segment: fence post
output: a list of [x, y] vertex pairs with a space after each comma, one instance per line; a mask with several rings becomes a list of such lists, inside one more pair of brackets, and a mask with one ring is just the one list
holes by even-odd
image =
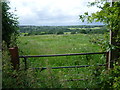
[[9, 48], [10, 53], [11, 57], [11, 62], [13, 66], [14, 71], [15, 70], [18, 70], [19, 68], [19, 58], [18, 47], [13, 47], [15, 48]]

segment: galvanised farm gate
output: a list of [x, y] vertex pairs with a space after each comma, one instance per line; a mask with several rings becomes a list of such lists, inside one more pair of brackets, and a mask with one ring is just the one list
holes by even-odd
[[[9, 48], [10, 53], [11, 57], [11, 61], [15, 70], [19, 70], [20, 60], [19, 62], [20, 58], [24, 58], [25, 70], [27, 69], [27, 59], [29, 58], [33, 58], [48, 57], [56, 57], [60, 56], [58, 57], [63, 56], [68, 56], [83, 55], [91, 55], [100, 54], [104, 54], [106, 57], [106, 63], [104, 64], [96, 65], [99, 66], [106, 66], [107, 69], [109, 67], [109, 63], [113, 62], [114, 61], [108, 62], [109, 58], [109, 52], [98, 52], [94, 53], [96, 52], [92, 53], [79, 53], [67, 54], [63, 54], [49, 55], [29, 55], [19, 56], [18, 49], [18, 47], [13, 47], [15, 48]], [[81, 65], [79, 66], [69, 66], [55, 67], [51, 67], [51, 69], [55, 69], [66, 68], [74, 68], [89, 67], [94, 65]], [[43, 68], [32, 68], [35, 69], [40, 69], [41, 71], [47, 69], [46, 67], [41, 67]]]

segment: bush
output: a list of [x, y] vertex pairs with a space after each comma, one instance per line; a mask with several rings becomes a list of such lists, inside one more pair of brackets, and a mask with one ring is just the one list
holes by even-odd
[[71, 34], [76, 34], [76, 32], [74, 31], [72, 31]]
[[87, 34], [86, 30], [81, 30], [80, 33]]
[[58, 33], [57, 31], [57, 35], [61, 34], [65, 34], [64, 33], [63, 31], [59, 31]]
[[20, 66], [20, 70], [18, 71], [12, 69], [13, 67], [11, 64], [10, 59], [11, 61], [10, 57], [9, 52], [5, 44], [3, 43], [2, 59], [2, 88], [31, 88], [36, 85], [34, 85], [36, 78], [35, 80], [34, 74], [32, 70], [26, 70], [25, 72], [24, 67], [24, 63], [21, 63]]
[[103, 69], [105, 70], [99, 70], [101, 69], [95, 68], [93, 71], [93, 75], [95, 78], [93, 79], [93, 83], [94, 82], [96, 87], [101, 89], [105, 89], [105, 90], [109, 88], [111, 88], [112, 90], [112, 88], [116, 89], [120, 88], [120, 66], [115, 66], [114, 69], [108, 70]]

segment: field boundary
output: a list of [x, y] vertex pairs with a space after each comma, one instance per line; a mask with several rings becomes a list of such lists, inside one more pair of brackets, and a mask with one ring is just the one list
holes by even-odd
[[[33, 58], [37, 57], [35, 58], [40, 57], [49, 57], [64, 56], [68, 56], [83, 55], [89, 55], [100, 54], [104, 54], [106, 57], [106, 63], [105, 64], [97, 65], [98, 66], [106, 66], [107, 69], [109, 66], [109, 62], [110, 64], [109, 59], [109, 52], [99, 52], [85, 53], [77, 53], [65, 54], [61, 54], [47, 55], [25, 55], [19, 56], [18, 49], [18, 47], [13, 47], [15, 48], [9, 48], [10, 53], [11, 57], [11, 61], [15, 70], [19, 70], [20, 61], [19, 60], [20, 58], [24, 58], [25, 70], [27, 69], [27, 59], [29, 58]], [[55, 69], [66, 68], [78, 68], [85, 67], [94, 66], [92, 65], [82, 65], [80, 66], [70, 66], [56, 67], [51, 67], [51, 69]], [[32, 68], [35, 69], [40, 69], [41, 71], [47, 69], [47, 67], [43, 67], [41, 68]]]
[[59, 54], [47, 55], [29, 55], [19, 56], [19, 58], [25, 58], [38, 57], [49, 57], [62, 56], [70, 56], [81, 55], [85, 55], [98, 54], [106, 54], [106, 52], [94, 52], [90, 53], [76, 53], [64, 54]]

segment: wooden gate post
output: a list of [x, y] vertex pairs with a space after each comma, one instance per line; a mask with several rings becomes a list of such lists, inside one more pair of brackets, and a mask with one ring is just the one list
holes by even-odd
[[18, 47], [13, 47], [15, 48], [9, 48], [10, 53], [11, 57], [11, 62], [13, 66], [14, 71], [15, 70], [18, 70], [19, 68], [19, 60]]

